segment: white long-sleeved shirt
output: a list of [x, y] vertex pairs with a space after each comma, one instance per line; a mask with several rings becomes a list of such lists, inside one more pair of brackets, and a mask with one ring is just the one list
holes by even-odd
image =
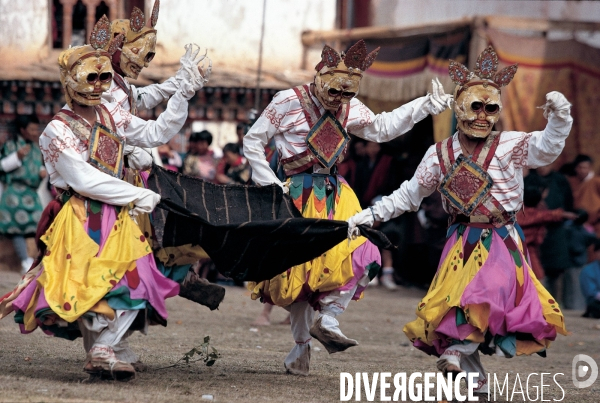
[[144, 87], [138, 88], [134, 85], [129, 83], [126, 78], [121, 78], [128, 88], [128, 92], [122, 88], [113, 80], [108, 91], [102, 93], [102, 99], [107, 103], [118, 103], [125, 111], [130, 111], [129, 91], [130, 89], [136, 104], [137, 108], [141, 110], [151, 109], [170, 98], [178, 89], [177, 81], [173, 76], [162, 83], [158, 84], [152, 84]]
[[[535, 168], [551, 164], [559, 156], [563, 149], [572, 125], [573, 119], [569, 116], [567, 120], [563, 120], [550, 113], [547, 125], [544, 130], [530, 133], [511, 131], [502, 132], [498, 146], [487, 171], [494, 182], [491, 189], [491, 194], [503, 206], [506, 211], [517, 211], [521, 209], [523, 198], [523, 167]], [[434, 192], [444, 176], [440, 168], [440, 164], [435, 145], [429, 148], [417, 169], [413, 178], [405, 182], [389, 196], [385, 196], [372, 207], [375, 219], [379, 221], [387, 221], [408, 211], [417, 211], [423, 199]], [[458, 132], [452, 136], [452, 145], [455, 158], [463, 153], [458, 139]], [[445, 199], [443, 208], [448, 212]]]
[[[152, 109], [161, 103], [167, 100], [176, 92], [179, 87], [176, 79], [172, 77], [159, 84], [153, 84], [139, 88], [134, 85], [129, 83], [127, 79], [120, 77], [127, 89], [123, 89], [114, 79], [111, 83], [110, 89], [102, 94], [102, 99], [103, 103], [118, 103], [125, 110], [130, 112], [130, 90], [138, 110]], [[162, 166], [161, 159], [155, 157], [153, 151], [149, 149], [145, 150], [130, 145], [126, 145], [124, 154], [129, 156], [129, 162], [131, 167], [142, 170], [151, 168], [153, 160], [157, 164]]]
[[[243, 143], [244, 155], [251, 165], [253, 172], [252, 179], [259, 185], [277, 184], [281, 186], [282, 182], [274, 174], [265, 158], [264, 149], [270, 139], [274, 137], [280, 159], [285, 159], [304, 152], [307, 148], [305, 139], [311, 128], [307, 122], [300, 101], [292, 88], [278, 93], [249, 131], [244, 137]], [[351, 100], [348, 118], [345, 128], [348, 132], [366, 140], [380, 143], [389, 141], [405, 133], [421, 120], [431, 113], [431, 105], [430, 96], [426, 95], [406, 104], [388, 113], [375, 114], [361, 102], [355, 98]], [[326, 111], [316, 97], [310, 93], [312, 100], [322, 114]]]
[[[87, 162], [89, 158], [89, 152], [87, 144], [79, 139], [71, 130], [69, 126], [58, 120], [52, 120], [45, 129], [40, 138], [39, 143], [51, 184], [65, 190], [71, 188], [81, 195], [110, 204], [123, 206], [136, 201], [148, 194], [150, 190], [134, 186], [124, 181], [104, 173], [95, 168]], [[154, 147], [168, 142], [181, 128], [186, 121], [188, 108], [187, 101], [179, 91], [172, 96], [166, 109], [155, 121], [146, 121], [130, 114], [116, 103], [104, 104], [114, 119], [118, 135], [128, 144], [141, 147]], [[64, 109], [70, 109], [66, 104]]]

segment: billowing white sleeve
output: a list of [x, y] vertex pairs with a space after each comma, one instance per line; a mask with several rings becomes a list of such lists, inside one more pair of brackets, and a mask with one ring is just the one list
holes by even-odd
[[153, 108], [170, 98], [176, 92], [179, 87], [176, 78], [172, 77], [159, 84], [152, 84], [144, 87], [138, 88], [131, 84], [132, 93], [135, 98], [135, 101], [138, 108], [144, 110]]
[[554, 162], [561, 153], [565, 145], [565, 141], [569, 134], [573, 123], [573, 118], [569, 115], [567, 119], [562, 119], [556, 116], [554, 112], [550, 112], [548, 117], [548, 121], [544, 130], [536, 132], [530, 133], [530, 138], [528, 142], [528, 148], [526, 166], [530, 168], [535, 168], [548, 165]]
[[164, 144], [170, 140], [174, 135], [178, 133], [186, 121], [188, 113], [188, 103], [186, 99], [179, 90], [169, 99], [166, 110], [159, 115], [155, 121], [150, 120], [146, 121], [133, 115], [116, 104], [111, 104], [111, 108], [117, 108], [116, 113], [113, 114], [120, 135], [124, 135], [127, 144], [142, 147], [155, 147]]
[[400, 187], [390, 195], [384, 197], [372, 206], [372, 210], [375, 220], [380, 221], [388, 221], [408, 211], [417, 211], [423, 199], [433, 193], [441, 180], [441, 174], [435, 146], [430, 147], [425, 156], [420, 163], [414, 176], [408, 181], [403, 182]]
[[347, 130], [351, 133], [366, 140], [379, 143], [388, 142], [412, 129], [415, 124], [423, 119], [430, 114], [432, 109], [431, 95], [427, 95], [416, 99], [395, 109], [391, 112], [383, 112], [375, 116], [372, 111], [359, 101], [354, 98], [351, 102], [351, 110], [347, 126]]
[[46, 164], [51, 166], [50, 171], [50, 182], [60, 187], [68, 186], [83, 196], [109, 204], [123, 206], [131, 202], [135, 203], [140, 199], [154, 193], [150, 190], [134, 186], [122, 180], [104, 173], [95, 168], [86, 161], [78, 148], [78, 142], [70, 131], [61, 123], [53, 121], [46, 128], [40, 139], [40, 147], [43, 151]]
[[277, 177], [267, 162], [264, 150], [270, 139], [279, 131], [279, 127], [289, 108], [289, 103], [278, 104], [281, 93], [277, 93], [269, 105], [244, 137], [243, 142], [244, 157], [247, 159], [252, 169], [252, 178], [255, 183], [262, 186], [273, 184], [283, 186], [283, 184]]
[[10, 172], [20, 167], [21, 167], [22, 163], [18, 156], [17, 152], [15, 151], [4, 158], [0, 160], [0, 172]]

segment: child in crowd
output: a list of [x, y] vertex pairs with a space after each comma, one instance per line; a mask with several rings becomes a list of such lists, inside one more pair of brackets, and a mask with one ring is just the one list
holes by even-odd
[[164, 168], [173, 171], [178, 172], [181, 168], [183, 163], [181, 157], [177, 152], [173, 151], [169, 144], [164, 144], [156, 148], [161, 160]]
[[213, 139], [212, 134], [206, 130], [199, 132], [195, 132], [191, 134], [189, 140], [188, 153], [185, 158], [183, 164], [183, 174], [203, 179], [211, 182], [215, 182], [217, 163], [213, 151], [209, 149]]
[[218, 183], [225, 184], [250, 184], [251, 170], [245, 158], [240, 154], [240, 146], [235, 143], [227, 143], [223, 149], [223, 157], [218, 165], [216, 179]]

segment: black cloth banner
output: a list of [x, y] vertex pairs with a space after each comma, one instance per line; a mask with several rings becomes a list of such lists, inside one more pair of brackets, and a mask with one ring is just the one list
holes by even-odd
[[[264, 186], [218, 185], [163, 169], [155, 165], [148, 180], [149, 188], [161, 195], [161, 201], [154, 213], [153, 223], [157, 242], [161, 247], [178, 246], [187, 244], [200, 245], [210, 256], [219, 272], [228, 277], [244, 281], [261, 281], [270, 279], [283, 272], [292, 266], [303, 263], [317, 257], [341, 242], [346, 242], [348, 224], [344, 221], [302, 218], [289, 196], [284, 195], [280, 187], [276, 185]], [[394, 247], [384, 234], [371, 228], [360, 226], [361, 234], [383, 249]]]

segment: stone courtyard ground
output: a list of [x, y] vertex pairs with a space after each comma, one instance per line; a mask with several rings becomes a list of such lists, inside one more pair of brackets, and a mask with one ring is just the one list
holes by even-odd
[[[132, 346], [150, 368], [147, 372], [139, 373], [136, 379], [127, 383], [104, 381], [89, 382], [88, 377], [82, 370], [84, 357], [81, 339], [74, 342], [48, 337], [38, 330], [31, 335], [21, 335], [12, 315], [0, 321], [0, 402], [203, 402], [211, 396], [214, 402], [253, 402], [320, 403], [340, 401], [340, 372], [365, 372], [371, 375], [375, 372], [406, 373], [435, 371], [435, 359], [415, 350], [408, 342], [401, 330], [403, 325], [414, 318], [414, 309], [424, 292], [420, 290], [403, 288], [396, 293], [377, 288], [369, 289], [364, 300], [352, 303], [340, 320], [342, 329], [348, 336], [359, 340], [360, 345], [342, 353], [329, 355], [319, 342], [314, 341], [310, 377], [299, 377], [284, 374], [283, 360], [293, 344], [288, 326], [274, 324], [268, 327], [254, 327], [250, 324], [263, 307], [256, 301], [251, 301], [247, 290], [237, 287], [228, 287], [225, 299], [218, 311], [212, 312], [187, 300], [177, 297], [168, 301], [169, 312], [168, 327], [152, 327], [147, 336], [136, 333], [130, 339]], [[519, 373], [524, 390], [529, 373], [552, 373], [544, 379], [544, 401], [560, 400], [567, 403], [600, 403], [600, 379], [587, 389], [575, 389], [571, 379], [572, 360], [576, 354], [586, 354], [600, 364], [600, 321], [580, 318], [580, 312], [566, 312], [566, 323], [572, 335], [560, 338], [551, 346], [546, 359], [538, 356], [509, 359], [483, 356], [484, 367], [503, 380], [508, 373], [511, 391]], [[221, 357], [211, 368], [201, 362], [171, 367], [183, 354], [200, 345], [205, 334], [211, 337], [211, 345], [220, 351]], [[18, 273], [0, 271], [0, 295], [8, 292], [19, 279]], [[540, 376], [531, 376], [529, 383], [529, 399], [524, 400], [521, 394], [514, 394], [512, 401], [541, 401], [534, 388], [540, 385]], [[287, 314], [283, 309], [275, 308], [272, 316], [273, 324], [283, 320]], [[363, 388], [362, 401], [367, 401]], [[551, 378], [559, 373], [555, 378], [560, 387]]]

